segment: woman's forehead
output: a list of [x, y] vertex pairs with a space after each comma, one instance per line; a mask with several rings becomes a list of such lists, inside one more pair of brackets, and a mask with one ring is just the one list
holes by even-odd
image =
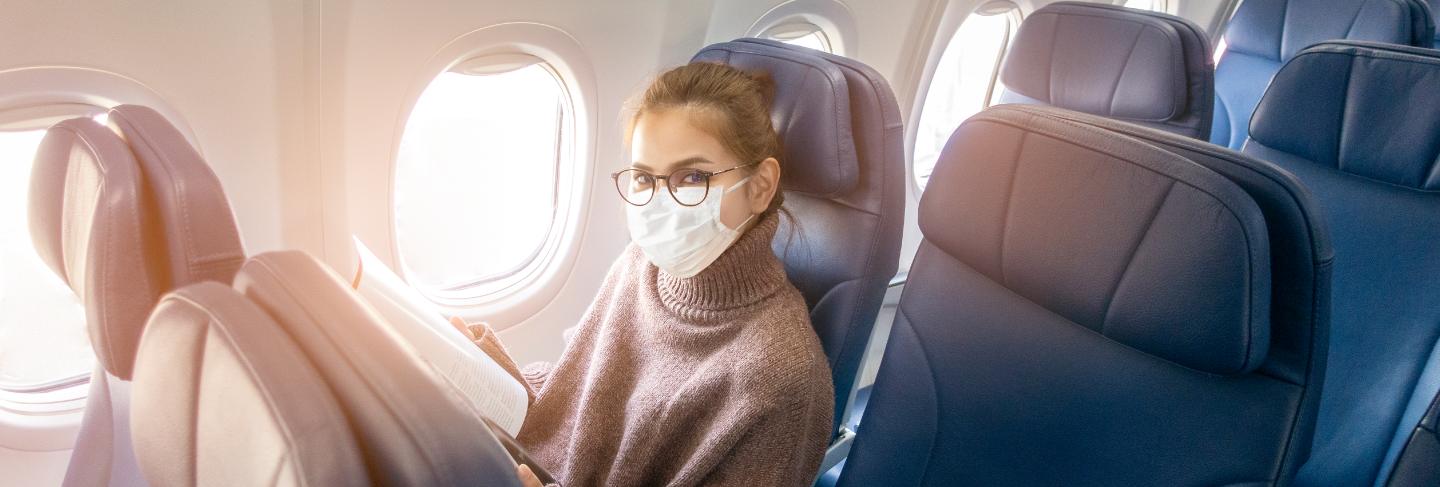
[[710, 169], [733, 159], [724, 146], [714, 136], [694, 125], [683, 108], [646, 113], [637, 123], [631, 139], [631, 165], [643, 169], [663, 172], [672, 168], [695, 167]]

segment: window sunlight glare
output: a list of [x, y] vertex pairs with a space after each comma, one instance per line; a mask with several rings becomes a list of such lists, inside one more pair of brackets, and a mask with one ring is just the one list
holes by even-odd
[[922, 108], [914, 145], [913, 157], [916, 182], [923, 189], [946, 142], [961, 122], [988, 106], [1003, 88], [996, 82], [997, 68], [1016, 20], [1010, 12], [992, 15], [971, 14], [959, 27], [945, 48], [933, 74]]
[[34, 385], [88, 373], [93, 365], [94, 357], [88, 337], [83, 306], [72, 291], [35, 253], [28, 229], [28, 192], [33, 158], [45, 130], [0, 133], [0, 229], [5, 229], [0, 235], [0, 387]]
[[440, 74], [420, 96], [406, 124], [399, 149], [395, 187], [395, 218], [397, 242], [408, 280], [424, 289], [445, 289], [508, 276], [527, 265], [546, 241], [555, 215], [557, 172], [567, 99], [556, 77], [542, 65], [535, 64], [511, 71], [486, 75], [471, 75], [448, 72]]

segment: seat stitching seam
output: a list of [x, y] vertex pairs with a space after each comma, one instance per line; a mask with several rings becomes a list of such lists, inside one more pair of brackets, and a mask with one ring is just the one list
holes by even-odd
[[998, 269], [1000, 273], [1000, 279], [1002, 284], [1009, 286], [1005, 263], [1005, 257], [1009, 233], [1011, 211], [1018, 173], [1026, 141], [1029, 135], [1029, 131], [1022, 131], [1020, 139], [1016, 146], [1015, 153], [1012, 157], [1011, 177], [1008, 186], [1005, 205], [1002, 216], [1002, 223], [999, 250]]
[[1344, 143], [1344, 137], [1346, 121], [1346, 107], [1349, 101], [1349, 96], [1352, 86], [1352, 80], [1355, 67], [1356, 57], [1350, 57], [1345, 77], [1344, 88], [1340, 102], [1339, 118], [1336, 137], [1335, 157], [1335, 168], [1340, 171], [1347, 172], [1343, 165]]
[[1125, 74], [1133, 59], [1133, 55], [1138, 47], [1141, 38], [1147, 27], [1143, 26], [1137, 30], [1130, 49], [1127, 53], [1125, 60], [1121, 67], [1120, 72], [1117, 76], [1110, 90], [1107, 105], [1108, 114], [1115, 117], [1115, 108], [1116, 94], [1119, 89], [1119, 85], [1123, 81]]
[[1151, 209], [1148, 221], [1144, 230], [1131, 248], [1124, 267], [1119, 275], [1111, 286], [1106, 304], [1101, 315], [1100, 332], [1104, 336], [1109, 319], [1109, 314], [1120, 285], [1124, 280], [1134, 261], [1138, 251], [1147, 239], [1161, 211], [1167, 203], [1172, 193], [1176, 183], [1174, 179], [1170, 179], [1164, 194], [1158, 200], [1157, 204]]
[[905, 318], [903, 323], [909, 330], [921, 352], [919, 356], [925, 363], [925, 368], [929, 372], [931, 387], [934, 392], [933, 404], [935, 413], [934, 418], [937, 426], [936, 431], [932, 431], [929, 439], [930, 445], [927, 451], [925, 460], [922, 465], [922, 472], [921, 476], [922, 484], [924, 479], [929, 476], [931, 463], [936, 449], [936, 436], [938, 432], [939, 414], [941, 410], [939, 393], [940, 389], [939, 382], [934, 368], [931, 364], [930, 353], [915, 326], [904, 310], [897, 306], [896, 310], [897, 314]]

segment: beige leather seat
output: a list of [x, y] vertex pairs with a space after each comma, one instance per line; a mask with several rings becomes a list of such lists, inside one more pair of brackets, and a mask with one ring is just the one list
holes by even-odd
[[243, 260], [243, 250], [230, 208], [214, 175], [180, 133], [155, 111], [139, 106], [119, 106], [109, 113], [109, 129], [87, 118], [64, 121], [50, 129], [39, 148], [32, 173], [29, 208], [31, 233], [38, 254], [80, 297], [86, 308], [88, 328], [97, 363], [79, 436], [64, 485], [144, 485], [130, 448], [128, 384], [137, 344], [146, 319], [161, 294], [180, 285], [209, 280], [229, 281]]
[[[133, 416], [137, 457], [148, 479], [163, 485], [226, 484], [249, 485], [518, 485], [509, 454], [452, 383], [444, 380], [333, 272], [307, 254], [292, 251], [263, 254], [249, 260], [235, 278], [234, 291], [208, 283], [184, 288], [166, 297], [148, 325], [136, 363]], [[328, 450], [298, 430], [324, 439], [336, 447]]]

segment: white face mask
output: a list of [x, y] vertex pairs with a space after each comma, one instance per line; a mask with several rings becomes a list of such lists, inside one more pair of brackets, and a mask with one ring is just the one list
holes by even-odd
[[[658, 186], [652, 201], [643, 206], [627, 205], [628, 228], [632, 241], [639, 246], [653, 264], [675, 277], [688, 278], [698, 274], [712, 263], [740, 237], [739, 230], [727, 227], [720, 219], [722, 204], [725, 196], [748, 182], [748, 177], [727, 188], [719, 187], [720, 191], [705, 198], [698, 206], [683, 206]], [[683, 198], [689, 193], [704, 193], [706, 188], [676, 188], [675, 193]], [[744, 227], [754, 216], [754, 214], [739, 226]], [[701, 194], [689, 194], [691, 201]]]

